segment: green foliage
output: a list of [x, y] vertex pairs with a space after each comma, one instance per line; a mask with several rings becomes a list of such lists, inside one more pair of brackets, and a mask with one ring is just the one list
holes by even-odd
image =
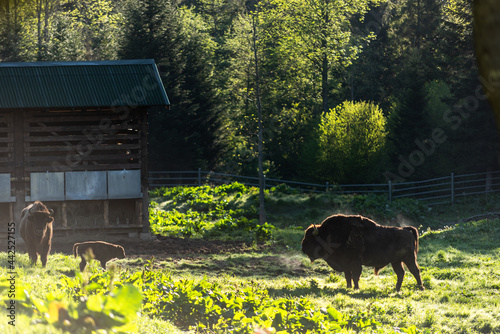
[[[51, 292], [41, 298], [35, 297], [31, 286], [27, 285], [17, 286], [23, 292], [16, 295], [17, 308], [18, 312], [26, 313], [37, 321], [71, 333], [88, 333], [105, 332], [124, 333], [137, 330], [134, 322], [142, 304], [142, 296], [140, 291], [134, 286], [130, 284], [123, 284], [113, 287], [109, 280], [107, 281], [101, 277], [93, 277], [100, 283], [94, 282], [87, 285], [80, 275], [72, 280], [63, 275], [60, 286], [66, 293], [62, 293], [59, 289], [55, 292]], [[0, 290], [7, 289], [9, 285], [8, 281], [2, 278], [0, 282]], [[6, 294], [2, 294], [2, 303], [11, 302], [6, 298]], [[105, 281], [106, 285], [101, 284]]]
[[[156, 234], [185, 237], [200, 237], [207, 238], [211, 237], [244, 239], [261, 243], [272, 240], [273, 226], [267, 223], [263, 225], [258, 225], [256, 201], [250, 200], [258, 194], [256, 189], [247, 187], [239, 183], [232, 183], [226, 185], [216, 186], [159, 188], [152, 192], [152, 197], [165, 203], [162, 209], [157, 202], [152, 203], [149, 210], [151, 231]], [[242, 202], [242, 198], [247, 198], [249, 203]]]
[[[16, 39], [7, 43], [14, 48], [12, 55], [7, 55], [6, 60], [23, 61], [58, 61], [103, 60], [116, 59], [118, 48], [118, 37], [122, 24], [122, 15], [117, 11], [115, 2], [108, 0], [86, 0], [71, 2], [64, 4], [59, 1], [14, 1], [9, 6], [9, 1], [0, 10], [0, 21], [4, 21], [6, 29], [12, 29], [9, 39]], [[0, 59], [4, 59], [6, 54], [0, 49]], [[3, 25], [0, 23], [0, 36]]]
[[346, 101], [323, 116], [319, 128], [319, 144], [318, 169], [325, 181], [340, 184], [359, 183], [369, 181], [379, 176], [383, 165], [387, 133], [385, 117], [379, 107], [372, 103], [363, 102], [355, 103]]
[[150, 166], [157, 170], [191, 170], [197, 168], [207, 168], [212, 165], [219, 152], [219, 143], [216, 139], [220, 125], [218, 115], [222, 105], [218, 99], [217, 88], [215, 83], [213, 62], [215, 43], [202, 17], [187, 7], [179, 5], [175, 1], [165, 0], [128, 0], [124, 7], [124, 24], [119, 53], [121, 59], [154, 59], [158, 65], [161, 78], [173, 107], [167, 112], [157, 110], [149, 114], [149, 138]]
[[407, 218], [408, 219], [418, 219], [424, 216], [430, 209], [424, 204], [416, 199], [408, 198], [398, 198], [389, 203], [388, 202], [387, 196], [383, 195], [367, 194], [369, 195], [357, 195], [350, 198], [350, 205], [355, 211], [369, 216], [373, 216], [385, 219], [390, 219], [397, 218], [398, 216]]
[[280, 184], [278, 185], [270, 188], [270, 193], [278, 197], [284, 195], [295, 195], [300, 194], [300, 191], [296, 189], [294, 189], [286, 184]]
[[[348, 66], [356, 57], [361, 50], [361, 40], [365, 38], [368, 32], [364, 31], [353, 37], [350, 22], [354, 17], [361, 17], [368, 9], [368, 5], [377, 1], [369, 1], [365, 0], [352, 2], [315, 0], [308, 2], [297, 0], [287, 1], [279, 0], [261, 1], [256, 14], [261, 22], [259, 28], [262, 36], [259, 40], [259, 48], [262, 52], [264, 58], [262, 62], [266, 72], [272, 74], [274, 80], [267, 85], [281, 95], [285, 92], [292, 93], [289, 99], [294, 102], [301, 103], [303, 98], [315, 99], [314, 115], [328, 111], [328, 96], [333, 85], [330, 75], [341, 68]], [[293, 79], [282, 82], [281, 78], [288, 78]], [[279, 111], [283, 106], [276, 106]], [[304, 90], [310, 94], [303, 94]]]
[[[333, 192], [313, 194], [305, 194], [284, 184], [277, 185], [266, 191], [265, 199], [268, 217], [268, 222], [262, 225], [258, 224], [258, 190], [236, 182], [219, 186], [183, 187], [168, 187], [152, 189], [150, 193], [152, 200], [149, 210], [150, 228], [153, 233], [168, 236], [203, 238], [208, 239], [212, 238], [262, 243], [273, 241], [289, 246], [300, 241], [301, 235], [294, 235], [312, 223], [320, 223], [322, 219], [334, 212], [349, 211], [377, 219], [389, 220], [397, 224], [407, 224], [412, 220], [417, 220], [426, 215], [430, 209], [424, 204], [412, 198], [398, 198], [389, 203], [386, 195], [366, 194], [340, 195]], [[285, 232], [279, 228], [291, 229]]]
[[428, 212], [430, 211], [430, 208], [421, 202], [415, 199], [411, 198], [401, 198], [393, 201], [390, 205], [390, 210], [397, 213], [413, 219], [418, 219], [424, 216]]
[[[70, 270], [78, 267], [78, 259], [58, 253], [51, 254], [46, 268], [30, 267], [28, 255], [21, 252], [17, 254], [16, 303], [16, 331], [24, 333], [108, 333], [114, 332], [171, 333], [189, 330], [200, 333], [252, 333], [265, 329], [272, 333], [421, 333], [499, 333], [500, 252], [497, 245], [500, 234], [500, 219], [479, 219], [442, 226], [447, 222], [460, 220], [479, 206], [494, 208], [499, 199], [494, 197], [469, 199], [467, 205], [435, 206], [431, 212], [424, 210], [415, 222], [424, 224], [424, 229], [441, 223], [421, 234], [419, 259], [425, 291], [416, 291], [413, 277], [407, 272], [401, 292], [393, 292], [396, 276], [390, 267], [382, 269], [379, 276], [374, 276], [370, 267], [363, 270], [360, 291], [346, 289], [343, 275], [332, 271], [323, 261], [310, 262], [300, 251], [300, 238], [294, 241], [297, 245], [284, 249], [273, 244], [255, 252], [200, 255], [195, 257], [162, 257], [160, 262], [149, 261], [143, 268], [137, 268], [131, 260], [129, 270], [120, 273], [103, 271], [74, 273]], [[10, 303], [7, 292], [10, 287], [6, 265], [0, 267], [0, 304]], [[293, 214], [302, 211], [301, 202], [310, 205], [309, 196], [284, 195], [278, 199], [298, 209]], [[354, 200], [348, 196], [336, 199], [336, 206], [342, 200], [376, 208], [377, 197]], [[332, 194], [316, 195], [315, 207], [332, 205]], [[304, 227], [286, 226], [275, 230], [296, 232], [303, 237]], [[13, 333], [5, 321], [0, 324], [1, 333]], [[6, 263], [7, 252], [0, 252], [0, 263]], [[183, 193], [182, 189], [170, 189], [171, 193]], [[228, 186], [224, 192], [241, 186]], [[456, 215], [451, 217], [448, 209]]]
[[[199, 280], [185, 279], [175, 280], [161, 272], [151, 270], [152, 262], [149, 262], [143, 269], [132, 274], [122, 274], [119, 281], [120, 286], [115, 293], [110, 293], [115, 299], [111, 302], [105, 300], [106, 295], [101, 293], [89, 296], [82, 305], [86, 305], [89, 312], [104, 312], [110, 309], [124, 316], [130, 316], [137, 308], [137, 289], [143, 293], [142, 312], [151, 317], [168, 319], [181, 328], [195, 330], [204, 333], [230, 331], [236, 333], [251, 333], [257, 328], [273, 328], [277, 331], [284, 331], [288, 333], [303, 333], [307, 331], [318, 333], [329, 333], [334, 330], [352, 329], [359, 332], [376, 330], [379, 323], [366, 314], [359, 314], [352, 316], [345, 315], [332, 307], [318, 308], [305, 298], [271, 298], [267, 290], [259, 288], [254, 284], [228, 292], [216, 283], [211, 283], [205, 279]], [[80, 279], [62, 279], [62, 288], [71, 293], [75, 287], [80, 285]], [[101, 273], [97, 279], [105, 284], [110, 276]], [[105, 290], [101, 285], [92, 289]], [[83, 308], [79, 314], [86, 314]], [[122, 310], [130, 307], [127, 313]], [[88, 323], [91, 319], [85, 318]], [[78, 293], [72, 298], [78, 297]], [[117, 302], [122, 303], [118, 307]]]

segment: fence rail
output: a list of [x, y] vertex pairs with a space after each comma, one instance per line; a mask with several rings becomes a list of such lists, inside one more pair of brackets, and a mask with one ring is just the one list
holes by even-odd
[[[447, 176], [421, 181], [394, 183], [370, 184], [333, 185], [328, 183], [318, 184], [269, 178], [265, 179], [266, 188], [284, 184], [294, 189], [305, 192], [331, 192], [347, 194], [386, 194], [389, 202], [399, 198], [415, 198], [429, 205], [452, 203], [458, 198], [470, 195], [500, 192], [500, 171], [493, 172], [457, 175], [451, 174]], [[258, 178], [246, 176], [205, 171], [200, 170], [196, 171], [149, 171], [149, 188], [176, 186], [199, 186], [205, 184], [221, 184], [233, 182], [239, 182], [249, 186], [258, 186]]]

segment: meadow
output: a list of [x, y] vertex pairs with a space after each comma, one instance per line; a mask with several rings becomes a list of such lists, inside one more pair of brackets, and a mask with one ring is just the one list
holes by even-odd
[[[16, 254], [15, 327], [9, 325], [9, 259], [6, 251], [0, 252], [0, 285], [4, 314], [0, 323], [0, 333], [73, 333], [102, 333], [121, 332], [156, 333], [500, 333], [500, 225], [498, 199], [495, 195], [468, 198], [453, 205], [428, 207], [418, 202], [406, 199], [387, 204], [384, 198], [372, 195], [302, 194], [284, 186], [269, 189], [266, 194], [267, 224], [261, 226], [256, 222], [258, 202], [257, 190], [237, 183], [218, 187], [164, 188], [151, 191], [150, 219], [152, 234], [218, 242], [243, 241], [247, 247], [235, 250], [163, 256], [148, 259], [130, 258], [113, 262], [104, 272], [94, 261], [84, 273], [79, 273], [77, 258], [58, 252], [51, 254], [46, 268], [30, 266], [27, 255], [21, 251]], [[375, 277], [371, 268], [365, 268], [360, 281], [360, 290], [347, 289], [343, 275], [333, 271], [321, 260], [311, 263], [299, 250], [305, 227], [335, 213], [363, 214], [387, 225], [414, 225], [420, 230], [420, 250], [418, 259], [426, 291], [418, 290], [413, 276], [407, 272], [400, 292], [395, 292], [396, 276], [390, 267], [385, 268]]]

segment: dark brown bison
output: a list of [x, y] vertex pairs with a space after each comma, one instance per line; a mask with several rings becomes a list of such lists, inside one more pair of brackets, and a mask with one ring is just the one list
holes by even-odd
[[106, 263], [111, 260], [115, 258], [122, 259], [126, 257], [124, 249], [122, 246], [102, 241], [86, 241], [88, 242], [75, 243], [73, 247], [73, 253], [75, 257], [80, 256], [81, 258], [80, 266], [80, 270], [83, 271], [87, 264], [87, 260], [84, 258], [89, 250], [93, 253], [91, 255], [96, 260], [100, 261], [102, 268], [106, 269]]
[[420, 290], [424, 289], [421, 279], [419, 267], [417, 263], [417, 256], [419, 241], [419, 237], [417, 229], [413, 227], [392, 227], [382, 226], [367, 218], [360, 216], [339, 215], [328, 216], [319, 226], [312, 225], [306, 229], [302, 244], [302, 251], [313, 261], [320, 258], [324, 259], [330, 267], [339, 272], [344, 272], [348, 288], [352, 288], [351, 281], [353, 281], [355, 290], [359, 288], [358, 282], [362, 271], [362, 265], [374, 267], [375, 276], [379, 270], [390, 263], [397, 275], [396, 291], [400, 291], [405, 272], [402, 264], [404, 263], [416, 279]]
[[52, 210], [47, 208], [42, 202], [37, 201], [22, 210], [21, 214], [20, 233], [25, 243], [32, 264], [36, 265], [38, 254], [44, 268], [47, 262], [47, 258], [51, 248], [51, 243], [53, 232], [53, 228], [52, 224], [54, 220]]

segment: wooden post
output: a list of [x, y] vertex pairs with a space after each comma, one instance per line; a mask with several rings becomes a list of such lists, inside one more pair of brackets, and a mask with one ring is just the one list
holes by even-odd
[[137, 220], [134, 220], [133, 223], [135, 225], [142, 225], [143, 215], [143, 203], [142, 199], [140, 199], [135, 201], [135, 209]]
[[[9, 222], [7, 223], [13, 222], [14, 220], [14, 203], [9, 203]], [[19, 226], [18, 227], [19, 229]]]
[[388, 182], [388, 192], [389, 204], [392, 203], [392, 183], [390, 179]]
[[105, 200], [103, 203], [103, 210], [104, 226], [109, 226], [109, 200]]
[[142, 232], [146, 233], [150, 232], [149, 219], [149, 213], [148, 209], [149, 205], [149, 194], [148, 175], [149, 171], [148, 160], [148, 110], [140, 110], [141, 134], [140, 138], [141, 142], [141, 182], [142, 200], [140, 208], [141, 215], [137, 210], [137, 217], [139, 225], [142, 225]]
[[[14, 168], [11, 175], [12, 179], [13, 192], [16, 199], [13, 209], [13, 220], [20, 223], [20, 218], [21, 212], [26, 205], [26, 192], [24, 172], [25, 154], [25, 140], [24, 126], [25, 112], [21, 111], [17, 111], [13, 113], [14, 147]], [[16, 229], [16, 234], [18, 234], [19, 229]]]
[[61, 224], [63, 228], [67, 228], [67, 204], [64, 200], [61, 205]]
[[451, 183], [451, 203], [454, 203], [454, 173], [451, 173], [451, 181], [450, 179]]

